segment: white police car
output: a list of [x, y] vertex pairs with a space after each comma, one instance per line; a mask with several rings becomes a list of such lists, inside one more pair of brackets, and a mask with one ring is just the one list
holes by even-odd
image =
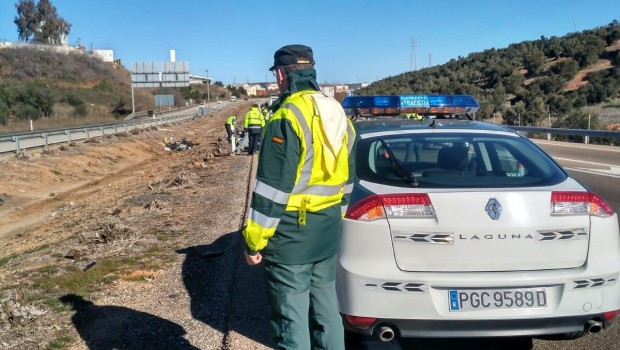
[[[473, 337], [558, 335], [573, 338], [608, 327], [620, 308], [620, 236], [617, 216], [604, 200], [571, 177], [550, 157], [530, 141], [505, 127], [467, 119], [479, 106], [473, 97], [448, 95], [411, 95], [407, 96], [354, 96], [345, 98], [342, 103], [348, 115], [357, 116], [356, 177], [351, 200], [343, 224], [342, 242], [337, 261], [337, 287], [340, 308], [347, 330], [375, 336], [387, 341], [395, 337]], [[436, 116], [421, 122], [399, 118], [408, 112]]]

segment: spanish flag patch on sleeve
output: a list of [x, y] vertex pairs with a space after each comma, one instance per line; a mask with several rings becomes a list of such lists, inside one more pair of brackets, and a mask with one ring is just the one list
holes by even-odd
[[284, 143], [284, 139], [281, 137], [277, 136], [273, 136], [272, 138], [272, 142], [276, 143], [277, 144], [282, 144]]

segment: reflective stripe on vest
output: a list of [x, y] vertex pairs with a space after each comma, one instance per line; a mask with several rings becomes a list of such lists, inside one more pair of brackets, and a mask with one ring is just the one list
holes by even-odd
[[352, 192], [353, 188], [353, 184], [345, 184], [344, 189], [344, 194], [350, 194]]
[[280, 221], [280, 218], [272, 218], [265, 215], [251, 208], [250, 209], [248, 215], [249, 219], [262, 227], [266, 229], [270, 229], [270, 228], [275, 230]]
[[276, 203], [286, 205], [288, 201], [290, 194], [279, 190], [260, 181], [256, 180], [254, 188], [254, 193], [258, 194]]

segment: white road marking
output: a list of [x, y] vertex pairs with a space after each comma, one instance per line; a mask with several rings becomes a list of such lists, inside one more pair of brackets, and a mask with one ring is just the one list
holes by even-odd
[[620, 149], [603, 148], [588, 146], [590, 145], [580, 144], [573, 145], [569, 144], [552, 142], [546, 142], [538, 140], [535, 141], [536, 144], [543, 144], [545, 145], [556, 146], [574, 148], [578, 148], [585, 149], [602, 151], [609, 152], [613, 152], [620, 153]]
[[609, 164], [601, 163], [586, 161], [579, 160], [567, 158], [553, 157], [554, 159], [558, 160], [574, 162], [590, 164], [595, 165], [611, 167], [619, 167], [619, 165]]
[[586, 173], [614, 178], [616, 178], [620, 179], [620, 168], [608, 170], [604, 169], [593, 169], [575, 168], [571, 168], [565, 167], [564, 169], [569, 171], [573, 171]]

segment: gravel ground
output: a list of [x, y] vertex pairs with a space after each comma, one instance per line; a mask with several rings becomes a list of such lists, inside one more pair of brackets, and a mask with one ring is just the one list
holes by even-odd
[[[8, 221], [2, 242], [6, 248], [0, 254], [0, 303], [6, 306], [0, 314], [0, 349], [270, 349], [268, 326], [265, 317], [265, 297], [260, 267], [251, 268], [242, 260], [240, 231], [245, 213], [252, 165], [257, 160], [245, 155], [229, 156], [223, 124], [229, 113], [243, 113], [248, 106], [239, 102], [209, 117], [177, 125], [169, 125], [135, 136], [112, 138], [93, 145], [79, 144], [73, 149], [40, 155], [36, 150], [19, 159], [4, 157], [2, 170], [21, 171], [19, 179], [0, 170], [0, 177], [12, 178], [10, 186], [0, 187], [0, 197], [4, 200], [1, 214], [30, 222], [20, 229]], [[200, 144], [187, 151], [165, 152], [161, 140], [171, 134]], [[60, 183], [52, 176], [45, 180], [46, 175], [62, 172], [73, 179]], [[121, 262], [116, 270], [103, 269], [111, 262]], [[94, 167], [101, 158], [111, 160]], [[152, 150], [145, 156], [144, 149]]]

